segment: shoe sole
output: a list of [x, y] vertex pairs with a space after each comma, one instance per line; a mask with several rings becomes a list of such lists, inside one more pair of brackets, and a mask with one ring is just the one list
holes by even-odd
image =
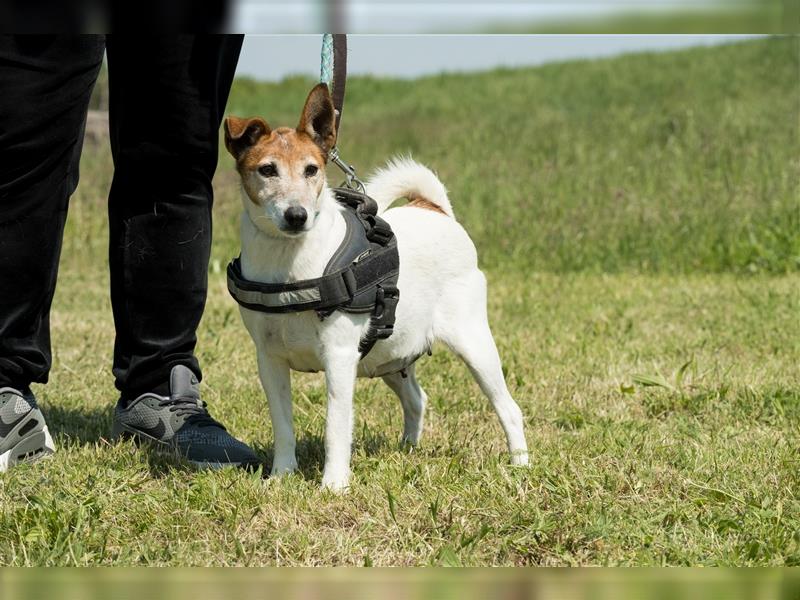
[[21, 440], [10, 449], [0, 455], [0, 472], [6, 472], [10, 467], [22, 464], [29, 464], [52, 455], [55, 451], [55, 447], [47, 426], [40, 430], [31, 433]]
[[186, 458], [171, 443], [160, 440], [126, 425], [121, 423], [115, 422], [113, 427], [112, 436], [114, 440], [133, 440], [138, 443], [147, 443], [162, 453], [176, 457], [189, 463], [201, 470], [219, 470], [227, 468], [233, 468], [256, 469], [258, 465], [251, 465], [250, 463], [234, 462], [204, 461], [197, 461]]

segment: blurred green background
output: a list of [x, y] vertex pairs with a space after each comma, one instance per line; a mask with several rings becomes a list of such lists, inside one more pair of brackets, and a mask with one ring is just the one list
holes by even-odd
[[[783, 273], [800, 270], [800, 142], [798, 112], [800, 41], [796, 38], [775, 38], [712, 48], [619, 57], [611, 61], [586, 61], [528, 69], [500, 70], [481, 74], [433, 76], [412, 81], [359, 78], [350, 80], [340, 149], [343, 155], [366, 173], [396, 153], [407, 153], [434, 167], [450, 191], [457, 217], [472, 235], [486, 268], [562, 272], [589, 271]], [[240, 115], [262, 115], [275, 124], [297, 123], [297, 108], [312, 82], [297, 78], [277, 85], [238, 80], [229, 103], [229, 112]]]
[[[689, 273], [791, 273], [800, 269], [800, 37], [790, 36], [664, 53], [639, 53], [610, 60], [585, 61], [468, 74], [445, 74], [412, 80], [365, 77], [350, 78], [340, 143], [341, 154], [365, 175], [395, 154], [409, 154], [435, 169], [450, 191], [457, 216], [475, 241], [484, 267], [509, 271]], [[265, 116], [272, 125], [296, 124], [302, 102], [314, 81], [292, 76], [276, 84], [238, 77], [229, 99], [228, 114]], [[219, 211], [215, 235], [215, 258], [223, 262], [238, 251], [237, 200], [226, 202], [236, 183], [231, 159], [221, 145]], [[85, 179], [111, 176], [110, 156], [88, 144], [83, 187], [90, 195], [95, 185]], [[92, 105], [102, 105], [105, 73], [103, 72]], [[342, 174], [333, 166], [328, 175], [336, 182]], [[104, 236], [99, 235], [86, 242], [104, 244]]]

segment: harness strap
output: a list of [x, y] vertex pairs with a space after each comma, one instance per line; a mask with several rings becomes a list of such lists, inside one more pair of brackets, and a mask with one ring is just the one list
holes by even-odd
[[255, 282], [245, 279], [242, 274], [240, 258], [235, 258], [227, 265], [228, 291], [240, 305], [252, 310], [268, 313], [285, 313], [332, 308], [350, 301], [357, 290], [356, 278], [352, 267], [318, 278], [285, 284], [271, 284]]
[[[241, 305], [252, 310], [268, 313], [285, 313], [312, 310], [323, 312], [330, 309], [337, 309], [354, 313], [371, 313], [385, 321], [393, 314], [392, 300], [398, 296], [396, 281], [399, 274], [399, 257], [394, 240], [385, 247], [373, 250], [366, 256], [348, 267], [317, 278], [290, 283], [273, 284], [250, 281], [242, 275], [240, 258], [233, 259], [227, 269], [227, 280], [229, 293]], [[389, 312], [380, 309], [381, 303], [389, 307]]]

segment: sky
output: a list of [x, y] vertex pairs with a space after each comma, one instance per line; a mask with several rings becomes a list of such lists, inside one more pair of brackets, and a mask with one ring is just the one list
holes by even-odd
[[[732, 0], [402, 0], [337, 0], [343, 10], [345, 31], [357, 33], [368, 32], [392, 33], [485, 31], [487, 27], [524, 23], [541, 24], [557, 21], [575, 22], [624, 14], [669, 14], [678, 11], [719, 10], [729, 4]], [[332, 0], [235, 0], [232, 15], [233, 31], [272, 33], [295, 33], [310, 32], [326, 29], [325, 23]], [[748, 0], [733, 0], [735, 5]]]
[[[669, 50], [691, 46], [727, 43], [752, 37], [747, 35], [707, 34], [689, 35], [641, 35], [348, 35], [348, 75], [368, 74], [393, 77], [411, 78], [444, 72], [485, 70], [501, 66], [512, 67], [529, 66], [564, 60], [611, 56], [629, 52]], [[276, 81], [290, 75], [300, 74], [319, 77], [321, 34], [311, 35], [246, 35], [237, 73], [262, 80]]]

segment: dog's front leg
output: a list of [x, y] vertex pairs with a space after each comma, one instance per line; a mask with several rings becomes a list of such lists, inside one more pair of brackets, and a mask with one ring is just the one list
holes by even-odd
[[259, 349], [258, 356], [258, 369], [261, 382], [267, 397], [272, 423], [274, 439], [274, 458], [271, 473], [272, 477], [295, 471], [297, 467], [295, 452], [296, 443], [293, 425], [292, 403], [289, 364], [284, 360], [266, 354], [263, 349]]
[[325, 463], [321, 487], [336, 491], [343, 491], [349, 484], [353, 421], [353, 399], [357, 366], [360, 358], [358, 351], [354, 348], [338, 349], [325, 357], [325, 369], [327, 392], [327, 409], [325, 443]]

